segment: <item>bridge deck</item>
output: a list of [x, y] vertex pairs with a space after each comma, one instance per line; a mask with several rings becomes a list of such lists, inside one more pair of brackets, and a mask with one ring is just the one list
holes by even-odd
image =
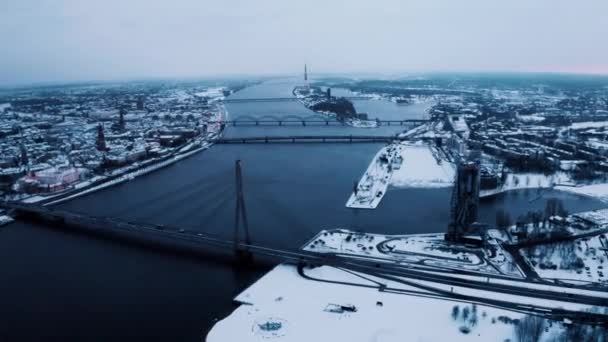
[[402, 138], [394, 135], [390, 136], [358, 135], [321, 135], [295, 136], [291, 135], [289, 136], [255, 136], [245, 137], [221, 138], [215, 141], [217, 144], [239, 144], [272, 143], [376, 143], [380, 142], [385, 143], [396, 141], [403, 141], [408, 139]]
[[[142, 241], [157, 245], [167, 245], [180, 248], [197, 248], [200, 253], [209, 248], [219, 248], [231, 253], [238, 250], [279, 259], [283, 261], [316, 265], [327, 265], [349, 269], [355, 272], [362, 272], [389, 279], [396, 279], [393, 277], [409, 278], [473, 288], [540, 298], [586, 304], [608, 306], [606, 299], [584, 294], [573, 296], [564, 296], [561, 292], [554, 290], [529, 289], [524, 286], [514, 284], [525, 280], [512, 280], [513, 284], [509, 285], [497, 283], [481, 283], [450, 276], [449, 272], [435, 274], [394, 264], [356, 258], [350, 258], [331, 254], [289, 249], [281, 249], [252, 244], [236, 243], [232, 240], [225, 239], [203, 233], [188, 231], [174, 227], [135, 223], [111, 218], [94, 217], [83, 214], [56, 210], [45, 207], [12, 203], [2, 203], [3, 207], [14, 211], [18, 214], [36, 217], [50, 223], [58, 224], [63, 228], [75, 229], [91, 234], [103, 234], [117, 237], [131, 241]], [[606, 324], [606, 315], [591, 313], [548, 308], [540, 306], [525, 306], [526, 311], [561, 319], [565, 317], [576, 321], [594, 324]], [[509, 309], [519, 308], [517, 304], [498, 299], [475, 297], [437, 290], [437, 294], [445, 297], [491, 304]]]

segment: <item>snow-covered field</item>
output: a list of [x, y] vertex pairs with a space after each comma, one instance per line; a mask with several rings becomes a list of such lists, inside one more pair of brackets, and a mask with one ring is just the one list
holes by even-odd
[[[239, 302], [249, 304], [240, 306], [228, 317], [216, 324], [207, 337], [207, 342], [228, 341], [261, 341], [269, 339], [280, 341], [430, 341], [501, 341], [514, 338], [514, 324], [507, 322], [512, 319], [521, 319], [525, 315], [490, 307], [417, 296], [383, 292], [373, 288], [335, 284], [305, 279], [299, 275], [295, 266], [279, 265], [235, 299]], [[309, 277], [361, 283], [362, 279], [335, 268], [326, 266], [306, 271]], [[510, 319], [498, 319], [502, 316]]]
[[449, 300], [418, 292], [409, 292], [415, 288], [389, 281], [385, 284], [389, 289], [398, 286], [406, 292], [378, 291], [375, 277], [362, 276], [356, 273], [327, 266], [303, 269], [304, 277], [299, 274], [296, 266], [283, 264], [276, 267], [234, 299], [241, 305], [230, 315], [216, 324], [207, 336], [207, 342], [228, 341], [349, 341], [485, 341], [528, 340], [519, 338], [530, 320], [536, 320], [541, 341], [554, 341], [565, 332], [564, 323], [529, 317], [524, 314], [478, 304]]
[[452, 186], [455, 174], [455, 169], [453, 165], [439, 156], [439, 152], [429, 145], [420, 142], [418, 143], [402, 143], [400, 153], [403, 160], [401, 168], [394, 171], [391, 180], [391, 185], [402, 188], [423, 188], [446, 187]]

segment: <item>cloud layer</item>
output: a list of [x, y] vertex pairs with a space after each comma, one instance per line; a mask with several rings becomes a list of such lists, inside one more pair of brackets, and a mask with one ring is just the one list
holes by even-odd
[[222, 0], [161, 0], [4, 0], [0, 5], [0, 84], [37, 82], [168, 77], [201, 77], [219, 75], [299, 73], [305, 61], [317, 72], [515, 71], [539, 71], [608, 73], [608, 46], [604, 41], [608, 35], [605, 17], [608, 12], [608, 0], [569, 1], [563, 0], [463, 0], [350, 0], [346, 1]]

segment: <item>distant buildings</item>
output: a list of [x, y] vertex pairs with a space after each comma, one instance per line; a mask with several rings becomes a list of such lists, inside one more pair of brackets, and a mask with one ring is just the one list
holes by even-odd
[[[196, 146], [206, 139], [209, 131], [216, 132], [219, 125], [207, 124], [221, 118], [222, 104], [217, 101], [236, 89], [242, 89], [248, 82], [236, 83], [231, 87], [167, 83], [163, 88], [143, 82], [121, 84], [59, 88], [37, 87], [24, 91], [5, 90], [0, 97], [0, 196], [19, 196], [14, 190], [35, 193], [53, 192], [72, 187], [75, 182], [89, 180], [93, 174], [96, 181], [138, 168], [140, 161], [147, 163], [177, 153], [187, 144]], [[65, 167], [79, 170], [79, 177], [70, 177], [71, 171], [66, 171]]]
[[65, 190], [77, 182], [81, 179], [81, 170], [68, 166], [62, 166], [64, 167], [51, 168], [40, 171], [32, 172], [29, 173], [18, 181], [17, 186], [18, 190], [27, 193], [50, 193]]

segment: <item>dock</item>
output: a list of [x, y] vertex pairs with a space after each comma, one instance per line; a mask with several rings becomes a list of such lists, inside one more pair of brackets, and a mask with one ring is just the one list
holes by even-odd
[[356, 185], [351, 195], [346, 203], [346, 207], [358, 209], [375, 209], [379, 204], [386, 193], [390, 182], [393, 170], [401, 167], [402, 160], [400, 154], [402, 147], [400, 144], [392, 144], [382, 148], [375, 156], [360, 180]]

